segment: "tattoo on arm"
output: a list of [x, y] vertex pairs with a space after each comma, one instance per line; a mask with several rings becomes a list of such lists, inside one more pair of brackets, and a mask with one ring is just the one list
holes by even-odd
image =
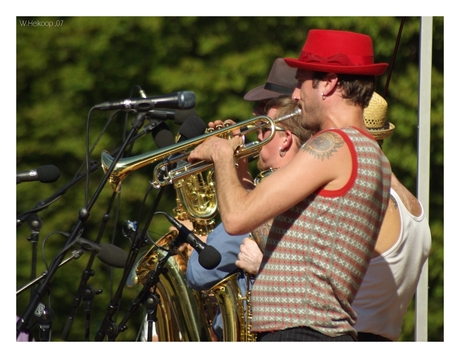
[[344, 145], [344, 141], [342, 137], [336, 133], [332, 132], [325, 132], [318, 136], [314, 137], [304, 145], [301, 149], [309, 153], [316, 158], [322, 160], [330, 158], [336, 150]]
[[269, 233], [270, 232], [273, 221], [274, 220], [269, 220], [269, 221], [261, 225], [252, 232], [252, 237], [262, 251], [265, 247]]

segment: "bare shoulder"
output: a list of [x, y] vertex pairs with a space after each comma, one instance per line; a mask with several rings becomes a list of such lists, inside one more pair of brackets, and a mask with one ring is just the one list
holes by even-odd
[[305, 170], [311, 171], [314, 166], [315, 169], [314, 175], [318, 185], [328, 190], [337, 190], [343, 187], [348, 181], [352, 172], [352, 157], [349, 149], [345, 142], [344, 138], [338, 133], [334, 131], [324, 131], [313, 137], [302, 146], [301, 152], [308, 154], [312, 160], [310, 161]]
[[339, 149], [343, 147], [345, 143], [343, 138], [335, 132], [331, 131], [325, 131], [313, 137], [307, 142], [305, 144], [302, 149], [310, 154], [317, 159], [323, 160], [331, 158], [333, 155], [339, 151]]
[[420, 203], [416, 197], [402, 184], [399, 181], [393, 174], [391, 180], [391, 186], [394, 191], [398, 194], [402, 201], [404, 205], [411, 214], [415, 216], [420, 216], [422, 212], [422, 208]]

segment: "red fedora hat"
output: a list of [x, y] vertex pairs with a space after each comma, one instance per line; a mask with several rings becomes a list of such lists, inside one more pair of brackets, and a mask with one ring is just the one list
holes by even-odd
[[382, 75], [388, 67], [388, 63], [374, 63], [373, 43], [370, 36], [354, 32], [334, 30], [323, 30], [315, 29], [309, 31], [305, 44], [298, 59], [285, 58], [286, 63], [291, 67], [323, 72], [332, 72], [340, 74], [370, 75], [377, 76]]

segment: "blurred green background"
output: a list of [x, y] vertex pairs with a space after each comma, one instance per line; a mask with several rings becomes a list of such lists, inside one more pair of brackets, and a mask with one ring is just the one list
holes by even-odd
[[[16, 185], [17, 216], [24, 213], [63, 187], [84, 170], [86, 147], [91, 149], [90, 161], [99, 162], [103, 150], [113, 151], [120, 146], [130, 129], [133, 116], [120, 112], [107, 124], [114, 111], [90, 111], [93, 106], [102, 102], [140, 96], [138, 86], [150, 97], [185, 90], [194, 91], [197, 97], [196, 112], [205, 122], [229, 118], [240, 121], [251, 117], [252, 104], [243, 100], [244, 94], [254, 87], [263, 84], [276, 57], [298, 57], [310, 28], [325, 28], [347, 30], [365, 33], [373, 37], [376, 62], [391, 62], [401, 21], [399, 17], [97, 17], [21, 18], [16, 20], [17, 70], [16, 170], [22, 171], [53, 163], [61, 170], [61, 177], [54, 183], [29, 182]], [[444, 341], [443, 207], [444, 133], [443, 75], [444, 65], [444, 18], [433, 17], [430, 169], [429, 173], [430, 191], [429, 215], [433, 241], [429, 262], [428, 321], [428, 341]], [[421, 18], [406, 17], [386, 97], [389, 107], [387, 119], [396, 125], [395, 133], [384, 143], [384, 149], [392, 164], [393, 170], [403, 184], [416, 194], [419, 72]], [[101, 242], [112, 243], [128, 251], [131, 243], [121, 232], [124, 220], [137, 220], [142, 228], [159, 192], [154, 188], [145, 199], [154, 165], [149, 165], [129, 175], [123, 182], [123, 189], [108, 212], [113, 192], [109, 185], [104, 186], [92, 209], [81, 236], [95, 241], [103, 222], [107, 223]], [[78, 220], [79, 212], [93, 196], [103, 177], [102, 169], [98, 170], [71, 188], [57, 201], [38, 214], [42, 224], [38, 234], [36, 275], [45, 271], [53, 258], [63, 249], [66, 238], [55, 231], [70, 232]], [[113, 269], [96, 259], [92, 267], [94, 274], [87, 283], [95, 290], [102, 290], [89, 305], [81, 303], [67, 340], [82, 341], [88, 333], [92, 341], [121, 278], [121, 269]], [[72, 260], [57, 271], [43, 301], [54, 310], [53, 341], [59, 341], [90, 254], [86, 253], [77, 260]], [[16, 255], [16, 284], [18, 288], [30, 282], [33, 252], [33, 229], [26, 221], [17, 228]], [[118, 341], [135, 341], [143, 314], [141, 309], [133, 314], [128, 323], [128, 329], [117, 336]], [[115, 317], [119, 323], [141, 287], [125, 287], [119, 313]], [[150, 134], [137, 139], [131, 150], [133, 155], [158, 149]], [[157, 214], [149, 227], [151, 238], [158, 239], [168, 231], [169, 223]], [[168, 185], [157, 209], [174, 214], [175, 190]], [[412, 304], [404, 323], [401, 341], [414, 341], [414, 312]], [[30, 290], [17, 294], [16, 314], [22, 316], [30, 299]], [[378, 79], [377, 91], [383, 95], [387, 74]], [[169, 121], [169, 126], [175, 134], [179, 126]]]

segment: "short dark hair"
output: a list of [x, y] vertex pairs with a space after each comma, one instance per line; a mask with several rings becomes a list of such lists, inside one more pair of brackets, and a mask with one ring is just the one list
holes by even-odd
[[[375, 88], [376, 76], [341, 74], [337, 74], [338, 80], [338, 85], [342, 90], [343, 97], [355, 105], [360, 105], [363, 109], [367, 107], [373, 94]], [[327, 73], [323, 72], [314, 72], [313, 81], [313, 88], [316, 88], [319, 82], [324, 79]]]

